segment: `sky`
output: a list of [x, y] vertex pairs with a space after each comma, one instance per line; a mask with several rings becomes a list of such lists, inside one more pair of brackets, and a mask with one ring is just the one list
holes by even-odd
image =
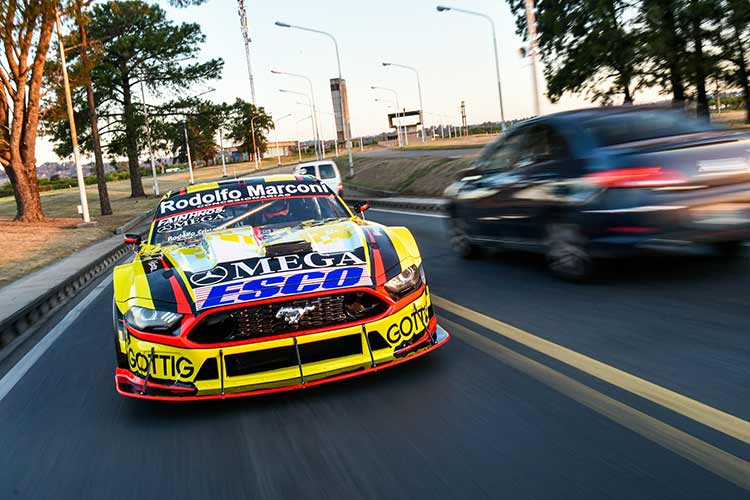
[[[275, 26], [277, 20], [327, 31], [337, 38], [340, 50], [342, 73], [347, 83], [353, 137], [380, 133], [387, 129], [387, 103], [376, 102], [375, 98], [392, 99], [392, 93], [371, 90], [372, 85], [392, 88], [397, 91], [401, 107], [413, 110], [420, 108], [414, 72], [399, 68], [381, 66], [383, 60], [417, 67], [420, 73], [426, 126], [447, 122], [460, 123], [460, 102], [465, 101], [468, 122], [500, 121], [500, 114], [490, 25], [485, 19], [456, 12], [437, 12], [435, 6], [442, 3], [491, 15], [496, 25], [505, 118], [509, 120], [532, 116], [533, 110], [530, 64], [518, 54], [523, 42], [515, 32], [515, 22], [505, 0], [379, 0], [375, 2], [360, 0], [245, 0], [251, 44], [251, 56], [257, 103], [277, 118], [278, 141], [311, 138], [310, 120], [299, 122], [309, 115], [309, 108], [298, 104], [304, 97], [278, 92], [282, 88], [307, 93], [307, 82], [301, 79], [271, 74], [272, 69], [305, 75], [312, 78], [323, 138], [333, 139], [335, 134], [329, 79], [338, 75], [333, 44], [326, 36]], [[183, 9], [171, 8], [166, 1], [159, 2], [174, 21], [199, 23], [206, 38], [201, 54], [202, 59], [221, 57], [225, 61], [223, 75], [193, 90], [197, 94], [212, 86], [216, 90], [202, 97], [217, 102], [233, 102], [237, 96], [250, 101], [249, 82], [236, 0], [208, 0], [205, 5]], [[573, 96], [553, 105], [543, 97], [542, 112], [546, 113], [586, 105], [584, 98]], [[49, 143], [42, 138], [37, 151], [38, 163], [57, 160]], [[272, 132], [269, 140], [277, 140]]]

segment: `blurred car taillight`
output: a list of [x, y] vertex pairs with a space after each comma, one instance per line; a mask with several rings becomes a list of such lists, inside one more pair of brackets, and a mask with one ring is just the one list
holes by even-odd
[[585, 176], [584, 179], [597, 185], [603, 188], [646, 188], [661, 187], [684, 184], [688, 181], [687, 177], [680, 172], [656, 166], [638, 167], [612, 169], [594, 173]]

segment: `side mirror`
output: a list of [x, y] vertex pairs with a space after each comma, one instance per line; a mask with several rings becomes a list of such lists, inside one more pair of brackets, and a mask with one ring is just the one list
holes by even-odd
[[478, 166], [474, 164], [465, 169], [458, 171], [456, 175], [456, 180], [462, 180], [468, 178], [476, 178], [480, 176], [482, 172]]
[[355, 213], [359, 213], [360, 214], [370, 208], [369, 203], [368, 201], [357, 201], [353, 206]]
[[142, 241], [141, 236], [138, 234], [125, 234], [124, 239], [124, 243], [127, 244], [140, 245]]

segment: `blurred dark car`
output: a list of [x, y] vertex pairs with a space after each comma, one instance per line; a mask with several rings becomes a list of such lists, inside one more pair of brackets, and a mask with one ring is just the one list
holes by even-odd
[[595, 258], [628, 255], [646, 250], [669, 251], [708, 243], [724, 254], [741, 253], [743, 241], [750, 239], [750, 130], [723, 130], [687, 117], [682, 111], [650, 108], [620, 107], [590, 109], [554, 114], [522, 122], [482, 152], [480, 158], [447, 189], [452, 246], [464, 257], [474, 256], [484, 245], [517, 248], [545, 253], [550, 270], [562, 278], [580, 280], [590, 276]]

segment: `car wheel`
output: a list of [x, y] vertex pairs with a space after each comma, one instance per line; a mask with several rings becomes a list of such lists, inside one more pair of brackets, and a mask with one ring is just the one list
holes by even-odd
[[470, 259], [478, 257], [480, 253], [480, 248], [471, 242], [468, 236], [466, 221], [457, 218], [451, 219], [450, 230], [450, 244], [455, 252], [465, 259]]
[[713, 244], [715, 249], [721, 256], [726, 257], [738, 257], [744, 254], [743, 241], [724, 241]]
[[593, 271], [593, 262], [586, 246], [586, 239], [581, 233], [577, 225], [556, 223], [548, 225], [547, 230], [546, 252], [545, 256], [548, 268], [556, 276], [564, 280], [578, 282], [583, 281], [590, 277]]

